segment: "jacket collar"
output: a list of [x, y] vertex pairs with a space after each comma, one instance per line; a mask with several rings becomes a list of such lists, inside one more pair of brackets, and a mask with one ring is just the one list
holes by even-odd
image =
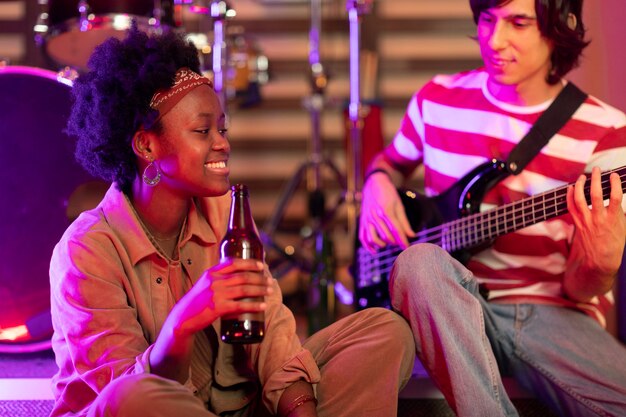
[[[102, 212], [106, 221], [116, 233], [128, 254], [134, 266], [143, 259], [154, 254], [161, 257], [144, 230], [128, 197], [113, 183], [108, 190], [100, 204]], [[186, 226], [181, 241], [181, 246], [192, 240], [196, 241], [202, 245], [208, 245], [217, 242], [217, 237], [208, 220], [202, 214], [198, 208], [198, 203], [195, 198], [189, 209]]]

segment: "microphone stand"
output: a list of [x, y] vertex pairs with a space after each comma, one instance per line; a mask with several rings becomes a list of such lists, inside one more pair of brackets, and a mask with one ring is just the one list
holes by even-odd
[[311, 118], [311, 154], [309, 160], [300, 165], [295, 174], [287, 184], [272, 216], [268, 219], [260, 233], [265, 244], [278, 250], [290, 262], [294, 262], [307, 271], [311, 269], [311, 264], [301, 256], [281, 250], [271, 237], [275, 232], [284, 214], [286, 207], [305, 175], [307, 179], [308, 204], [309, 214], [313, 222], [311, 232], [307, 232], [305, 239], [311, 237], [315, 238], [325, 231], [329, 221], [334, 215], [343, 198], [343, 196], [332, 211], [326, 212], [325, 196], [321, 188], [321, 169], [325, 166], [330, 169], [344, 193], [346, 188], [345, 178], [331, 160], [323, 156], [321, 141], [321, 114], [324, 104], [324, 94], [328, 79], [321, 62], [319, 49], [321, 28], [321, 16], [322, 0], [311, 0], [311, 24], [309, 34], [309, 61], [311, 72], [311, 82], [312, 94], [304, 103], [305, 108], [309, 111]]
[[225, 38], [226, 26], [226, 15], [229, 8], [225, 1], [221, 0], [211, 0], [210, 9], [210, 14], [213, 20], [213, 32], [214, 38], [212, 52], [212, 68], [214, 79], [214, 89], [217, 94], [223, 109], [225, 115], [227, 115], [227, 95], [225, 70], [228, 60], [228, 50]]
[[[211, 49], [211, 70], [213, 77], [213, 88], [217, 95], [225, 115], [228, 118], [227, 106], [228, 102], [228, 97], [226, 71], [228, 64], [229, 53], [226, 38], [226, 25], [228, 14], [232, 9], [225, 0], [212, 0], [198, 4], [192, 4], [193, 0], [174, 0], [173, 4], [179, 6], [190, 5], [190, 11], [194, 13], [211, 17], [213, 32], [213, 43]], [[204, 70], [204, 61], [202, 66]]]
[[347, 156], [348, 168], [346, 200], [348, 207], [348, 232], [351, 237], [356, 235], [357, 220], [361, 199], [361, 194], [363, 183], [361, 162], [362, 158], [362, 133], [363, 121], [360, 97], [360, 32], [361, 16], [372, 11], [372, 0], [347, 0], [346, 5], [348, 13], [350, 40], [349, 44], [350, 66], [350, 101], [348, 109], [348, 114], [350, 126], [350, 131]]

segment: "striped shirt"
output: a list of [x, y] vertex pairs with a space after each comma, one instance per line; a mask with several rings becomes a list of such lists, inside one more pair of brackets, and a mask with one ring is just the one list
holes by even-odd
[[[489, 93], [486, 82], [489, 75], [482, 69], [451, 75], [438, 75], [412, 97], [393, 142], [385, 149], [385, 158], [407, 175], [423, 163], [425, 195], [432, 197], [442, 193], [477, 166], [493, 159], [505, 161], [509, 154], [551, 102], [526, 107], [513, 105], [499, 101]], [[574, 303], [563, 295], [562, 283], [574, 227], [571, 217], [566, 214], [504, 235], [494, 240], [493, 245], [475, 254], [467, 265], [479, 281], [489, 289], [490, 300], [500, 302], [549, 304], [580, 309], [605, 325], [605, 313], [613, 304], [612, 293], [597, 297], [586, 303]], [[599, 166], [604, 171], [626, 165], [626, 115], [590, 95], [571, 118], [519, 175], [508, 177], [489, 190], [482, 202], [481, 212], [489, 209], [575, 182], [581, 173], [590, 173], [593, 166]]]

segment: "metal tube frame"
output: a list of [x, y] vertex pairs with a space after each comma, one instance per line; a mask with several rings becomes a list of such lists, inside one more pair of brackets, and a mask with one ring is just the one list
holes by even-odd
[[225, 1], [221, 0], [212, 0], [210, 6], [210, 14], [213, 20], [213, 33], [214, 37], [212, 51], [212, 65], [214, 88], [220, 100], [224, 113], [227, 114], [227, 94], [225, 68], [227, 64], [228, 54], [227, 44], [225, 39], [226, 27], [226, 15], [228, 7]]
[[[346, 179], [331, 160], [323, 156], [321, 140], [321, 115], [324, 105], [324, 91], [328, 81], [327, 77], [320, 59], [320, 42], [322, 11], [322, 0], [311, 0], [311, 18], [309, 34], [309, 61], [311, 72], [312, 95], [305, 101], [305, 108], [309, 111], [311, 119], [311, 131], [310, 156], [308, 160], [299, 166], [295, 174], [287, 184], [283, 191], [273, 215], [266, 222], [260, 233], [265, 244], [274, 248], [278, 247], [272, 238], [283, 216], [287, 205], [298, 187], [306, 174], [309, 202], [309, 214], [313, 223], [311, 228], [311, 232], [305, 239], [315, 236], [324, 231], [328, 223], [334, 216], [339, 205], [345, 201]], [[325, 197], [321, 189], [321, 169], [325, 166], [331, 170], [342, 190], [342, 196], [331, 211], [325, 211]], [[309, 262], [297, 254], [287, 256], [282, 250], [281, 252], [288, 260], [296, 263], [305, 270], [310, 268]]]
[[350, 101], [348, 109], [348, 113], [350, 124], [350, 131], [347, 156], [348, 162], [348, 167], [346, 201], [348, 206], [348, 231], [351, 237], [356, 234], [356, 225], [361, 199], [361, 194], [363, 183], [361, 162], [362, 148], [362, 129], [363, 125], [362, 108], [360, 98], [360, 34], [361, 16], [366, 13], [371, 13], [372, 0], [347, 0], [346, 5], [348, 15], [350, 35], [349, 49], [350, 61]]

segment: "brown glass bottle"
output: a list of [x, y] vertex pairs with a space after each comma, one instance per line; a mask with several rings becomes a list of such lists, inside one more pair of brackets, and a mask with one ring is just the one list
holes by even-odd
[[[232, 198], [229, 223], [227, 231], [220, 245], [220, 254], [222, 259], [231, 258], [254, 259], [264, 261], [264, 251], [262, 243], [256, 231], [253, 220], [248, 199], [249, 195], [247, 186], [239, 183], [231, 187]], [[237, 316], [225, 316], [221, 318], [221, 338], [224, 342], [233, 344], [248, 343], [258, 343], [262, 341], [265, 331], [264, 312], [257, 313], [247, 313]]]

